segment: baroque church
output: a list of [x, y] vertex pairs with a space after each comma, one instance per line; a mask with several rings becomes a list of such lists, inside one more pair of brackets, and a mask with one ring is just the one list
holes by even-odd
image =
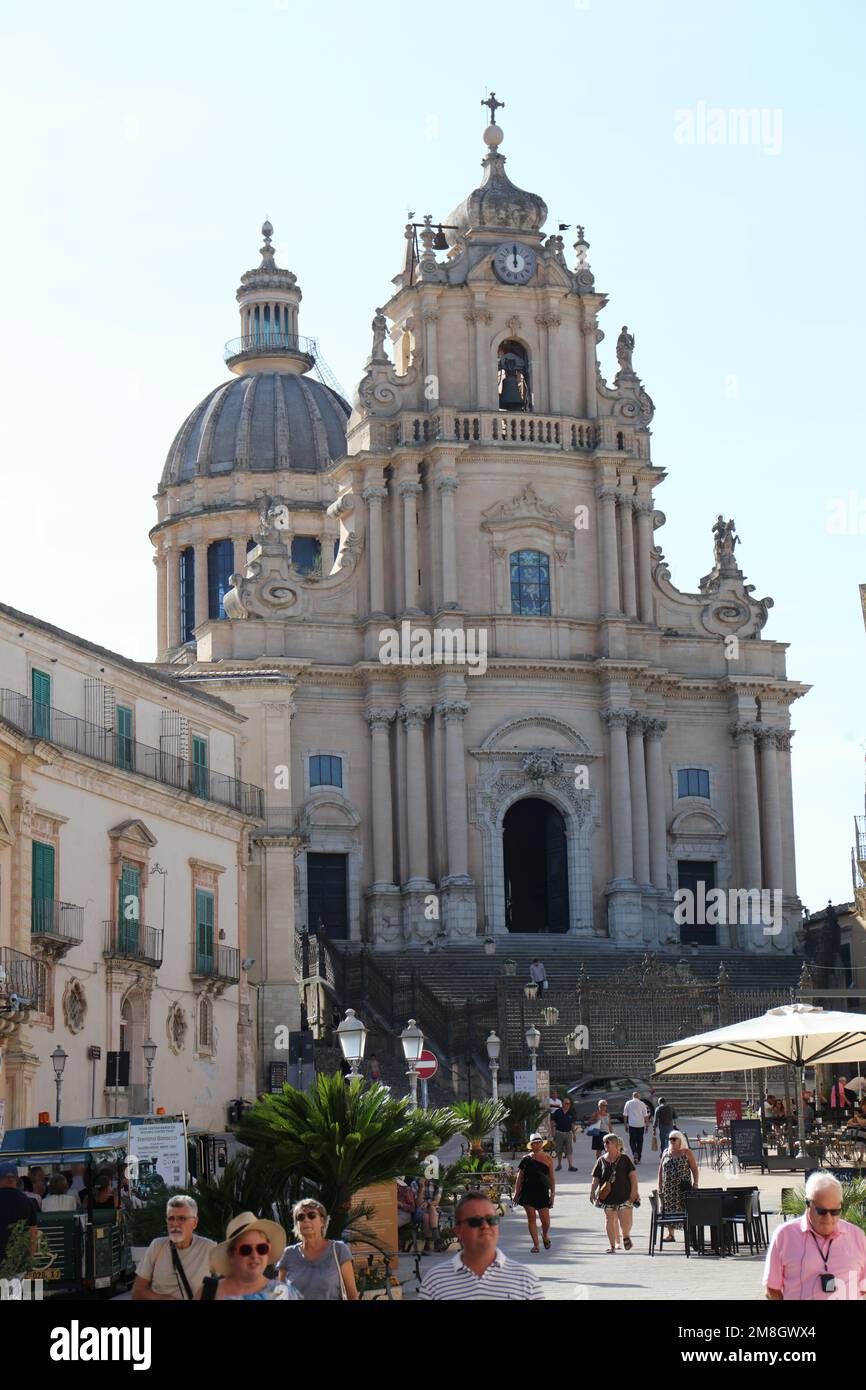
[[[535, 954], [573, 942], [576, 959], [594, 952], [716, 952], [790, 967], [801, 909], [796, 890], [790, 749], [790, 706], [808, 688], [786, 677], [785, 643], [765, 636], [772, 599], [757, 599], [741, 567], [734, 521], [719, 516], [712, 531], [715, 564], [693, 593], [675, 589], [656, 534], [666, 522], [655, 495], [666, 474], [651, 452], [654, 405], [635, 368], [635, 338], [626, 326], [616, 336], [616, 374], [608, 381], [598, 355], [607, 296], [596, 287], [583, 228], [570, 256], [560, 231], [545, 232], [546, 203], [510, 180], [492, 98], [480, 182], [445, 219], [406, 225], [402, 262], [373, 320], [371, 351], [349, 406], [311, 338], [299, 334], [300, 288], [295, 274], [277, 266], [267, 222], [259, 266], [240, 277], [240, 332], [224, 352], [230, 374], [190, 413], [171, 445], [157, 492], [158, 671], [225, 701], [244, 717], [235, 776], [265, 789], [263, 820], [251, 837], [247, 870], [248, 946], [260, 998], [262, 1040], [278, 1025], [299, 1026], [295, 939], [304, 929], [339, 943], [367, 943], [375, 960], [437, 943], [532, 942]], [[674, 894], [688, 888], [700, 904], [713, 888], [730, 907], [680, 920]], [[760, 889], [777, 905], [772, 927], [757, 905]]]

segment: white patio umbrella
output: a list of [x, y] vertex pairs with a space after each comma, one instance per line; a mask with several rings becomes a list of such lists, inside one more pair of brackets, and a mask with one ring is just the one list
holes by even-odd
[[[783, 1065], [801, 1068], [818, 1064], [866, 1060], [866, 1014], [824, 1010], [811, 1004], [795, 1003], [772, 1008], [761, 1016], [671, 1043], [662, 1048], [656, 1061], [655, 1072], [660, 1075], [751, 1070]], [[802, 1102], [798, 1105], [800, 1146], [805, 1146], [805, 1120]]]

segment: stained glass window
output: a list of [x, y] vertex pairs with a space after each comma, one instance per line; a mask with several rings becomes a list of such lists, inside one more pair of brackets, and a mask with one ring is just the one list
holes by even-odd
[[510, 573], [512, 614], [536, 616], [549, 616], [551, 611], [550, 600], [549, 556], [542, 552], [527, 550], [512, 553], [510, 557]]

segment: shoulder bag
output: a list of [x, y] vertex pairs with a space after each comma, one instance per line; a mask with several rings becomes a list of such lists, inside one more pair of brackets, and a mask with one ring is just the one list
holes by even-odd
[[332, 1241], [332, 1249], [337, 1270], [341, 1300], [348, 1300], [348, 1295], [345, 1286], [340, 1263], [336, 1248], [336, 1243]]
[[611, 1193], [617, 1165], [620, 1159], [617, 1159], [612, 1166], [609, 1167], [609, 1178], [598, 1188], [597, 1195], [597, 1201], [602, 1202], [606, 1200]]
[[193, 1293], [181, 1261], [178, 1254], [174, 1243], [170, 1241], [170, 1246], [171, 1256], [175, 1274], [178, 1282], [181, 1286], [187, 1300], [193, 1300]]

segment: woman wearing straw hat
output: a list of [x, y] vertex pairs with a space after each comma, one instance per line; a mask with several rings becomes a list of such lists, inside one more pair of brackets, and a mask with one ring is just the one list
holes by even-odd
[[545, 1250], [551, 1247], [549, 1236], [550, 1210], [553, 1205], [555, 1193], [554, 1167], [551, 1157], [544, 1152], [544, 1137], [536, 1132], [529, 1137], [529, 1153], [519, 1164], [513, 1199], [514, 1203], [523, 1206], [526, 1212], [533, 1253], [539, 1253], [537, 1217], [541, 1218], [542, 1237]]
[[300, 1294], [291, 1284], [267, 1277], [265, 1271], [268, 1265], [275, 1263], [286, 1240], [285, 1230], [278, 1223], [257, 1217], [251, 1212], [245, 1212], [228, 1222], [225, 1240], [214, 1248], [209, 1259], [213, 1278], [206, 1279], [198, 1295], [199, 1300], [209, 1299], [254, 1301], [300, 1299]]

